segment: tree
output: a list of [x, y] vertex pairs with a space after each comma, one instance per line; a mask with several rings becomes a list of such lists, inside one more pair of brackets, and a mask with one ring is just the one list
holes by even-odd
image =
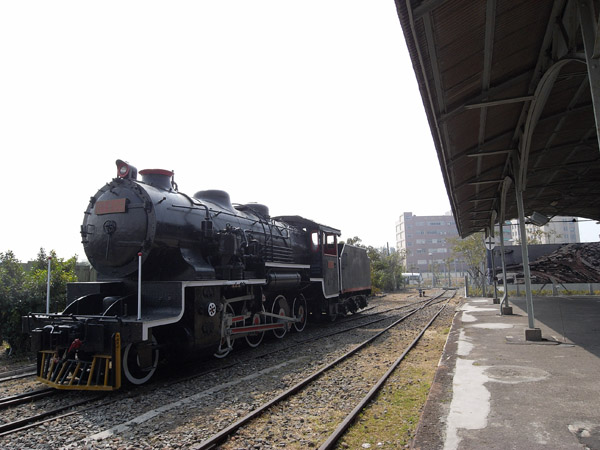
[[346, 241], [347, 244], [352, 245], [358, 247], [365, 248], [365, 246], [361, 244], [362, 242], [362, 240], [358, 237], [356, 236], [352, 238], [348, 238]]
[[[53, 249], [49, 255], [51, 259], [50, 302], [50, 312], [58, 312], [64, 310], [66, 306], [66, 287], [68, 283], [78, 281], [75, 272], [77, 257], [75, 256], [66, 260], [57, 257], [56, 253]], [[48, 255], [42, 247], [33, 263], [32, 267], [27, 274], [26, 279], [26, 289], [32, 311], [45, 311], [46, 307]]]
[[[27, 351], [28, 345], [28, 336], [22, 333], [21, 324], [21, 317], [33, 312], [46, 312], [47, 272], [48, 257], [44, 249], [40, 249], [36, 259], [27, 272], [19, 260], [18, 261], [13, 252], [0, 253], [0, 342], [7, 342], [12, 352], [18, 353]], [[66, 307], [66, 284], [77, 280], [75, 274], [76, 256], [66, 260], [57, 257], [55, 252], [51, 251], [52, 264], [50, 288], [50, 312], [60, 312]]]
[[403, 262], [405, 257], [404, 253], [396, 252], [392, 252], [389, 256], [386, 249], [377, 249], [371, 246], [366, 246], [362, 244], [362, 240], [356, 236], [345, 240], [347, 244], [366, 249], [370, 262], [371, 280], [372, 292], [387, 291], [393, 291], [398, 289], [402, 283]]
[[396, 291], [402, 284], [402, 274], [404, 271], [403, 260], [404, 262], [404, 254], [399, 252], [394, 252], [389, 255], [385, 252], [376, 249], [370, 246], [367, 250], [371, 263], [371, 281], [373, 292], [382, 291]]
[[471, 277], [482, 290], [485, 277], [484, 269], [486, 258], [486, 250], [484, 242], [484, 233], [479, 233], [475, 233], [464, 239], [456, 238], [451, 239], [452, 250], [455, 255], [460, 255], [466, 264], [467, 271]]
[[0, 343], [7, 342], [12, 349], [16, 343], [18, 346], [17, 338], [21, 333], [21, 313], [24, 308], [24, 290], [25, 272], [21, 264], [17, 259], [12, 251], [8, 251], [5, 253], [0, 253]]

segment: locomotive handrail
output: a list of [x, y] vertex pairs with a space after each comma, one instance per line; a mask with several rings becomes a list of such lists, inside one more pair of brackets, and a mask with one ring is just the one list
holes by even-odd
[[[206, 220], [210, 220], [210, 211], [214, 212], [213, 218], [218, 216], [222, 214], [229, 215], [233, 217], [240, 217], [236, 214], [228, 211], [218, 211], [210, 209], [208, 206], [201, 203], [192, 202], [194, 206], [198, 206], [204, 208], [206, 211]], [[195, 209], [194, 207], [172, 204], [172, 208], [191, 209]], [[182, 193], [179, 194], [186, 196], [184, 197], [190, 198], [190, 197]]]
[[77, 320], [72, 314], [66, 315], [59, 313], [38, 313], [30, 312], [28, 316], [34, 318], [34, 319], [43, 318], [62, 318], [62, 319], [66, 318], [70, 319]]
[[[201, 203], [196, 201], [196, 200], [184, 193], [180, 192], [177, 192], [181, 195], [188, 199], [192, 205], [200, 207], [205, 209], [206, 215], [206, 219], [210, 219], [210, 211], [207, 205]], [[185, 208], [194, 209], [194, 208], [186, 206], [177, 205], [173, 204], [172, 206], [176, 208]]]
[[35, 319], [40, 318], [69, 319], [71, 319], [74, 321], [78, 321], [83, 318], [84, 319], [112, 319], [120, 321], [122, 320], [118, 315], [106, 316], [101, 315], [75, 314], [70, 314], [66, 315], [59, 313], [52, 313], [48, 314], [44, 313], [35, 313], [31, 313], [28, 314]]
[[[196, 198], [188, 196], [187, 194], [178, 191], [178, 193], [188, 199], [192, 205], [193, 205], [204, 208], [206, 212], [206, 220], [210, 219], [210, 208], [206, 205], [198, 201]], [[216, 212], [215, 216], [217, 216], [224, 211], [219, 211], [217, 212]], [[175, 206], [177, 205], [172, 205]]]

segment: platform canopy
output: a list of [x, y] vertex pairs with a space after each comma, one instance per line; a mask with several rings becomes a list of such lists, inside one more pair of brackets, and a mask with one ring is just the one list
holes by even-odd
[[523, 191], [525, 215], [539, 213], [549, 217], [559, 215], [576, 216], [600, 220], [600, 156], [594, 106], [600, 107], [600, 39], [597, 32], [600, 1], [590, 0], [396, 0], [397, 9], [425, 108], [459, 233], [463, 237], [491, 226], [500, 220], [518, 217], [515, 190]]

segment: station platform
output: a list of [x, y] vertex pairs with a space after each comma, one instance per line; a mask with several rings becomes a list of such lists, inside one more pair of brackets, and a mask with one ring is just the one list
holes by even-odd
[[411, 448], [421, 450], [444, 449], [562, 449], [600, 449], [600, 296], [563, 296], [559, 297], [533, 297], [535, 327], [541, 329], [542, 341], [526, 341], [525, 337], [528, 321], [524, 297], [509, 299], [513, 315], [500, 315], [500, 307], [488, 298], [468, 298], [457, 313]]

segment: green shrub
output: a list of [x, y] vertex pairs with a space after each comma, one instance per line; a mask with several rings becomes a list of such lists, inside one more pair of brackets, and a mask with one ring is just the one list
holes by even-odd
[[[41, 248], [36, 260], [25, 269], [23, 264], [17, 259], [12, 251], [0, 254], [0, 342], [6, 342], [14, 354], [25, 353], [29, 347], [29, 340], [27, 335], [22, 333], [22, 317], [31, 312], [46, 312], [47, 276], [47, 265], [48, 257], [45, 250]], [[76, 256], [66, 260], [57, 257], [55, 252], [51, 250], [50, 255], [52, 259], [50, 290], [50, 312], [60, 312], [66, 307], [66, 283], [76, 281], [75, 270]]]

